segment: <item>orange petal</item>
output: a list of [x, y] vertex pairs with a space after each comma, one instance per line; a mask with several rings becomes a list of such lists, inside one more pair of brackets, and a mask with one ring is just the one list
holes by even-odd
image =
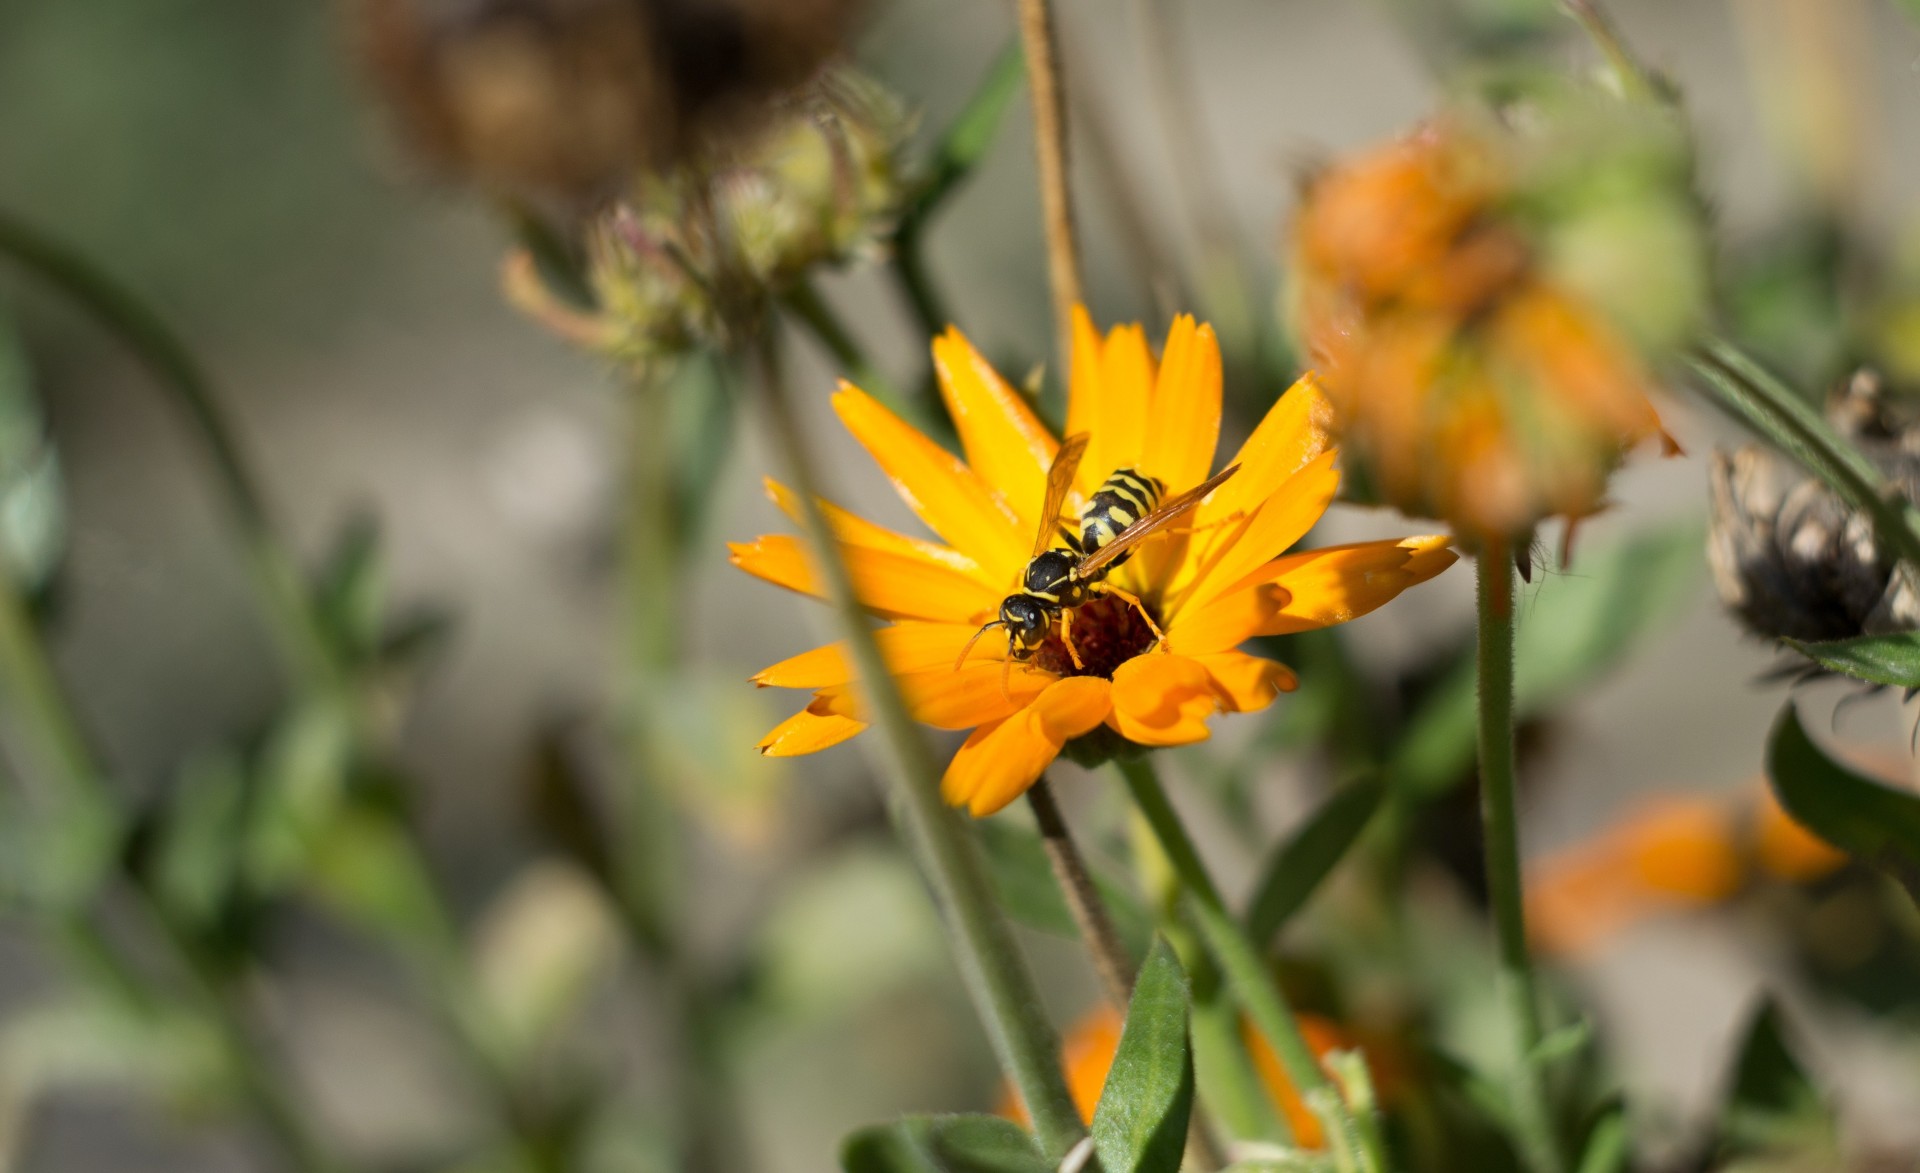
[[[917, 558], [988, 581], [977, 561], [962, 552], [941, 544], [902, 534], [878, 525], [822, 499], [817, 500], [835, 537], [842, 542]], [[763, 483], [768, 496], [783, 513], [803, 528], [806, 523], [796, 492], [768, 477]]]
[[972, 469], [999, 491], [1016, 512], [1025, 531], [1032, 534], [1042, 522], [1037, 513], [1044, 499], [1046, 474], [1059, 445], [1026, 403], [1000, 376], [957, 329], [951, 328], [932, 344], [933, 361], [940, 388]]
[[1123, 663], [1113, 674], [1112, 712], [1107, 722], [1128, 739], [1144, 746], [1168, 746], [1192, 743], [1210, 737], [1207, 719], [1218, 709], [1211, 676], [1198, 660], [1179, 654], [1150, 652]]
[[1102, 347], [1098, 334], [1084, 305], [1076, 304], [1072, 311], [1072, 353], [1069, 365], [1069, 382], [1066, 436], [1093, 431], [1099, 384], [1099, 366]]
[[781, 757], [809, 754], [844, 742], [866, 728], [866, 723], [838, 715], [823, 715], [803, 710], [778, 725], [759, 742], [757, 747], [763, 755]]
[[1069, 677], [1054, 682], [1027, 707], [1000, 722], [977, 729], [957, 751], [942, 780], [942, 795], [950, 805], [966, 806], [974, 817], [995, 813], [1027, 790], [1058, 754], [1065, 742], [1094, 728], [1109, 714], [1111, 685], [1100, 677]]
[[[1001, 662], [970, 663], [956, 673], [950, 666], [895, 677], [913, 719], [940, 729], [964, 729], [1000, 721], [1028, 704], [1055, 680], [1052, 676], [1029, 668], [1004, 674]], [[821, 689], [814, 710], [863, 719], [866, 715], [864, 698], [858, 697], [853, 684], [840, 684]]]
[[1339, 485], [1339, 474], [1334, 465], [1338, 452], [1326, 451], [1285, 481], [1281, 488], [1269, 496], [1246, 521], [1195, 536], [1194, 553], [1173, 587], [1178, 593], [1170, 603], [1168, 619], [1171, 623], [1183, 606], [1200, 603], [1251, 584], [1249, 578], [1304, 536], [1327, 510]]
[[1112, 329], [1102, 347], [1089, 422], [1092, 437], [1077, 480], [1083, 492], [1091, 492], [1115, 470], [1140, 464], [1144, 451], [1155, 368], [1143, 327], [1136, 324]]
[[1179, 315], [1169, 330], [1148, 417], [1152, 421], [1145, 437], [1141, 466], [1146, 473], [1161, 478], [1172, 491], [1203, 482], [1210, 471], [1220, 428], [1222, 393], [1221, 355], [1218, 343], [1211, 325], [1197, 325], [1192, 315]]
[[[915, 622], [902, 622], [878, 629], [874, 634], [890, 670], [898, 674], [950, 666], [979, 628], [973, 625]], [[844, 642], [837, 642], [809, 650], [764, 669], [749, 679], [758, 686], [815, 689], [849, 682], [856, 676]], [[971, 655], [996, 661], [1004, 656], [1004, 644], [996, 645], [989, 638], [977, 645]]]
[[1033, 537], [999, 493], [970, 468], [859, 389], [844, 381], [832, 402], [841, 419], [888, 476], [904, 501], [924, 522], [951, 545], [977, 560], [995, 580], [1010, 579], [1024, 567]]
[[1240, 652], [1227, 652], [1194, 657], [1205, 669], [1212, 680], [1214, 694], [1223, 710], [1233, 712], [1254, 712], [1268, 706], [1280, 692], [1293, 692], [1298, 686], [1298, 678], [1290, 668], [1278, 662]]
[[1280, 612], [1260, 634], [1284, 634], [1335, 625], [1367, 613], [1397, 596], [1401, 591], [1433, 577], [1458, 560], [1445, 535], [1433, 535], [1353, 544], [1303, 552], [1277, 559], [1262, 571], [1262, 577], [1283, 587], [1290, 597]]
[[1275, 493], [1291, 476], [1333, 446], [1329, 429], [1333, 410], [1315, 374], [1308, 372], [1275, 402], [1229, 464], [1237, 464], [1240, 470], [1195, 511], [1194, 525], [1204, 525], [1239, 512], [1250, 513]]
[[1166, 626], [1168, 646], [1183, 655], [1200, 656], [1231, 651], [1263, 631], [1279, 616], [1289, 600], [1286, 590], [1274, 584], [1262, 584], [1255, 587], [1229, 593], [1201, 604], [1185, 607]]
[[[876, 614], [894, 619], [917, 619], [978, 626], [997, 609], [1000, 596], [978, 580], [913, 557], [861, 546], [841, 545], [840, 551], [849, 568], [861, 603]], [[742, 570], [780, 586], [817, 597], [825, 595], [803, 541], [790, 535], [765, 535], [752, 542], [729, 544], [731, 562]]]

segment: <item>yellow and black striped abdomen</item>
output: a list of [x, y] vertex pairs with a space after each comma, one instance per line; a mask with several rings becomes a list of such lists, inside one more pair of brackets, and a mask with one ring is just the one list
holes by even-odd
[[[1154, 511], [1160, 503], [1164, 490], [1163, 482], [1129, 468], [1115, 471], [1088, 500], [1080, 515], [1081, 530], [1080, 541], [1082, 554], [1091, 554], [1110, 542], [1125, 529]], [[1117, 566], [1131, 556], [1130, 551], [1108, 565]]]

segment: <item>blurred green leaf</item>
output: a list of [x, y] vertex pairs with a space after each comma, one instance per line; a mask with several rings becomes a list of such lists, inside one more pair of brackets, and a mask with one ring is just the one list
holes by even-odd
[[1731, 1083], [1720, 1116], [1718, 1146], [1721, 1158], [1813, 1151], [1837, 1158], [1835, 1122], [1824, 1096], [1793, 1055], [1780, 1011], [1770, 999], [1756, 1009], [1745, 1031], [1733, 1064]]
[[315, 829], [303, 855], [306, 891], [344, 920], [359, 927], [411, 945], [425, 945], [448, 934], [430, 878], [395, 814], [363, 805], [348, 804], [335, 807], [323, 825]]
[[347, 521], [323, 561], [314, 586], [315, 605], [320, 619], [332, 639], [355, 662], [365, 662], [380, 645], [386, 593], [378, 521], [371, 513], [357, 513]]
[[[1697, 523], [1688, 522], [1645, 530], [1597, 548], [1580, 550], [1568, 572], [1548, 578], [1521, 606], [1516, 637], [1516, 711], [1521, 718], [1541, 713], [1619, 664], [1687, 602], [1702, 572], [1701, 533]], [[1434, 793], [1466, 775], [1475, 754], [1475, 673], [1472, 649], [1468, 647], [1412, 716], [1392, 759], [1392, 779], [1416, 792]]]
[[855, 1132], [843, 1142], [840, 1163], [845, 1173], [1054, 1173], [1028, 1133], [1012, 1122], [999, 1117], [980, 1115], [954, 1115], [946, 1116], [912, 1116]]
[[531, 1062], [541, 1047], [572, 1021], [595, 984], [610, 972], [620, 955], [620, 927], [601, 890], [585, 872], [573, 865], [550, 860], [525, 867], [513, 878], [484, 915], [475, 935], [473, 970], [493, 1027], [501, 1032], [506, 1062], [518, 1066]]
[[1579, 1173], [1623, 1173], [1627, 1169], [1631, 1151], [1630, 1138], [1623, 1106], [1616, 1105], [1608, 1110], [1595, 1124], [1589, 1133], [1577, 1167]]
[[168, 912], [187, 924], [203, 927], [215, 921], [226, 903], [239, 876], [239, 853], [244, 825], [247, 782], [244, 764], [235, 753], [222, 751], [196, 756], [184, 765], [162, 813], [151, 868], [154, 894]]
[[175, 1104], [204, 1106], [225, 1097], [234, 1087], [225, 1042], [212, 1023], [187, 1014], [151, 1006], [137, 1006], [99, 991], [86, 991], [10, 1012], [0, 1039], [0, 1086], [7, 1095], [28, 1099], [48, 1091], [79, 1086], [127, 1086], [172, 1100]]
[[1186, 976], [1171, 946], [1162, 937], [1155, 942], [1137, 978], [1120, 1043], [1093, 1118], [1091, 1131], [1103, 1173], [1177, 1173], [1182, 1160], [1193, 1099], [1194, 1079], [1188, 1027], [1189, 989]]
[[[1003, 820], [984, 820], [974, 824], [1000, 901], [1009, 916], [1028, 927], [1063, 937], [1078, 937], [1078, 927], [1064, 900], [1038, 833]], [[1154, 932], [1152, 918], [1131, 891], [1097, 874], [1093, 878], [1119, 935], [1132, 957], [1142, 956], [1150, 943]]]
[[1787, 703], [1769, 738], [1766, 765], [1772, 789], [1784, 809], [1797, 821], [1830, 844], [1887, 873], [1904, 887], [1911, 898], [1920, 904], [1920, 795], [1882, 785], [1834, 761], [1806, 734], [1793, 702]]
[[10, 576], [29, 593], [44, 586], [56, 569], [65, 546], [66, 528], [65, 497], [57, 452], [48, 435], [45, 420], [33, 386], [32, 374], [23, 342], [4, 313], [0, 315], [0, 558]]
[[318, 699], [289, 712], [270, 736], [257, 771], [257, 788], [244, 846], [244, 870], [250, 884], [261, 892], [273, 892], [293, 882], [305, 865], [307, 854], [331, 822], [343, 794], [353, 752], [354, 738], [349, 716], [341, 705]]
[[1257, 886], [1247, 914], [1248, 934], [1257, 943], [1269, 943], [1291, 916], [1303, 906], [1368, 825], [1387, 791], [1383, 780], [1374, 775], [1340, 787], [1287, 839], [1275, 848]]
[[50, 813], [14, 794], [0, 794], [0, 899], [16, 909], [51, 915], [87, 908], [111, 880], [117, 868], [124, 837], [118, 814], [106, 804], [73, 803]]
[[1920, 689], [1920, 633], [1904, 632], [1833, 641], [1805, 641], [1785, 639], [1785, 643], [1825, 667], [1848, 676], [1876, 684]]
[[903, 231], [909, 231], [927, 219], [972, 171], [992, 144], [1006, 111], [1018, 93], [1025, 74], [1022, 49], [1017, 37], [1002, 50], [965, 106], [941, 134], [932, 155], [926, 179], [904, 218]]

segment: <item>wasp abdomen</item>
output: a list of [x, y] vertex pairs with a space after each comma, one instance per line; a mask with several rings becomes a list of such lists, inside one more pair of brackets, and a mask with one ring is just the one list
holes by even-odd
[[[1129, 468], [1115, 471], [1088, 500], [1081, 512], [1081, 545], [1084, 553], [1091, 554], [1110, 542], [1124, 530], [1156, 509], [1164, 492], [1164, 486], [1160, 480]], [[1108, 565], [1117, 567], [1132, 555], [1128, 551]]]

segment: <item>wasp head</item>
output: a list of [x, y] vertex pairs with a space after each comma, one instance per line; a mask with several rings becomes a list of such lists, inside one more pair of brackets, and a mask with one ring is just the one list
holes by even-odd
[[1031, 658], [1048, 636], [1051, 626], [1051, 615], [1044, 603], [1025, 594], [1015, 594], [1004, 599], [999, 612], [999, 621], [1008, 631], [1008, 654], [1010, 659], [1023, 662]]

